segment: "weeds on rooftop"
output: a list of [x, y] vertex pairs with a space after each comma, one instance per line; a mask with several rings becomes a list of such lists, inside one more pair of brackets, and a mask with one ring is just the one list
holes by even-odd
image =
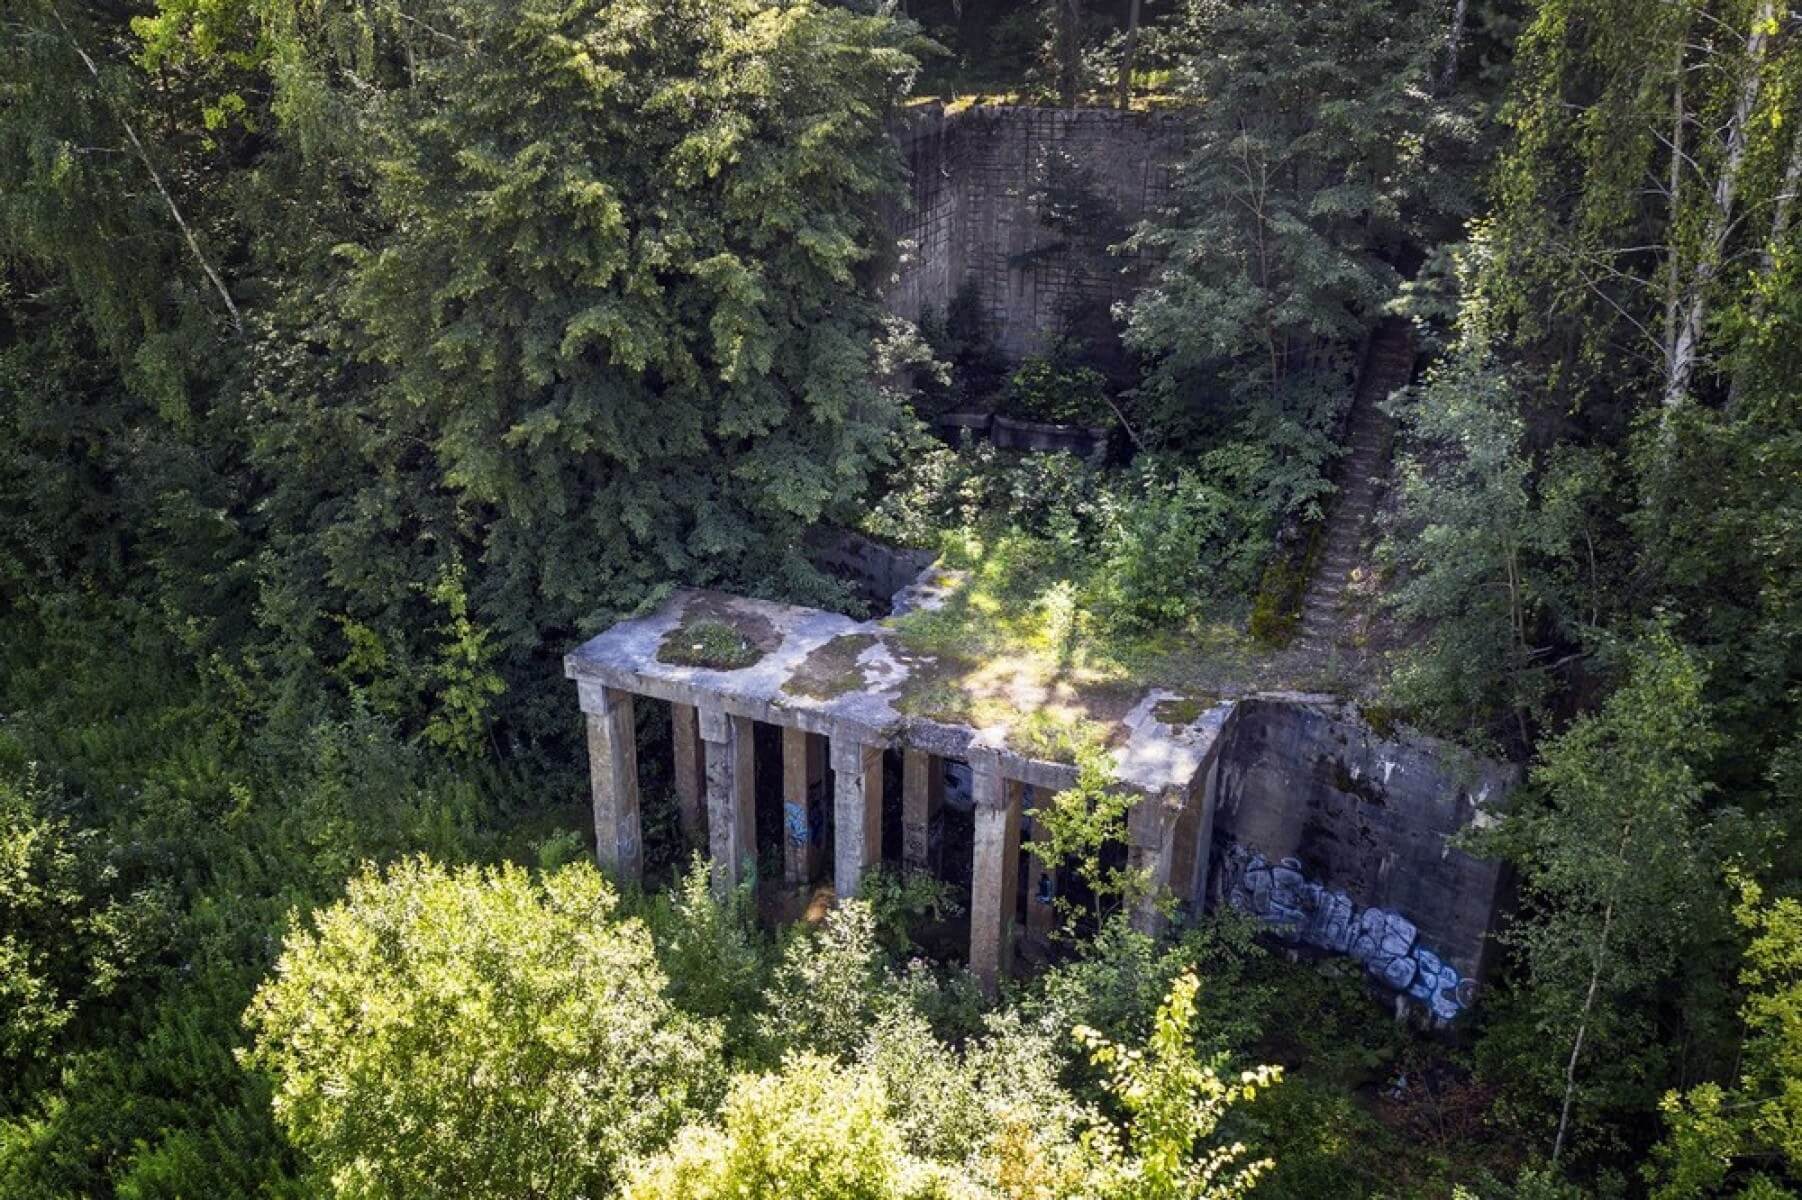
[[763, 652], [744, 634], [725, 621], [712, 618], [701, 618], [683, 624], [665, 638], [658, 655], [660, 661], [680, 665], [696, 666], [717, 670], [737, 670], [751, 666], [761, 658]]

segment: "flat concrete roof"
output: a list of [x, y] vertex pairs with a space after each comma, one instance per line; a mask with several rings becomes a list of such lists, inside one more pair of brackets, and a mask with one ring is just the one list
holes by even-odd
[[[997, 753], [1004, 776], [1043, 788], [1064, 789], [1076, 779], [1073, 765], [1024, 754], [1011, 734], [1039, 708], [1060, 708], [1059, 697], [1034, 693], [1006, 694], [1007, 703], [983, 709], [993, 724], [965, 724], [924, 715], [916, 699], [928, 686], [942, 695], [977, 689], [967, 665], [913, 649], [884, 621], [857, 621], [841, 614], [699, 590], [678, 590], [649, 614], [622, 621], [576, 649], [565, 658], [565, 674], [579, 685], [584, 710], [599, 710], [597, 687], [605, 687], [886, 747], [910, 747], [957, 760]], [[1235, 705], [1232, 700], [1200, 701], [1169, 689], [1110, 684], [1108, 710], [1104, 721], [1118, 785], [1152, 797], [1184, 793], [1213, 756]], [[702, 622], [728, 626], [757, 656], [735, 670], [693, 664], [699, 644], [687, 632]]]

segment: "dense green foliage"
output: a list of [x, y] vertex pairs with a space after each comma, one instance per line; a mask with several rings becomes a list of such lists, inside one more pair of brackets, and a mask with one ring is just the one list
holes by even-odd
[[[1802, 23], [1775, 2], [922, 0], [909, 6], [805, 0], [15, 0], [0, 36], [0, 1199], [480, 1195], [925, 1197], [1116, 1200], [1212, 1196], [1785, 1197], [1802, 1181], [1797, 815], [1802, 798], [1802, 116]], [[855, 608], [846, 584], [808, 561], [808, 534], [837, 523], [938, 550], [963, 579], [944, 608], [900, 620], [903, 643], [1008, 668], [1064, 702], [1020, 726], [1021, 751], [1081, 764], [1081, 784], [1048, 803], [1034, 851], [1082, 876], [1049, 965], [992, 1000], [912, 934], [958, 912], [945, 881], [880, 871], [865, 898], [783, 932], [761, 923], [757, 888], [717, 898], [676, 840], [657, 723], [644, 720], [648, 890], [618, 889], [588, 866], [582, 755], [558, 656], [577, 638], [686, 584]], [[1525, 784], [1466, 846], [1509, 861], [1521, 886], [1480, 1008], [1451, 1031], [1425, 1036], [1375, 1010], [1353, 965], [1284, 962], [1228, 913], [1178, 922], [1155, 938], [1119, 918], [1145, 885], [1119, 853], [1125, 815], [1085, 703], [1128, 681], [1166, 685], [1192, 707], [1279, 678], [1360, 689], [1373, 712], [1515, 759]], [[1129, 231], [1098, 200], [1084, 164], [1049, 156], [1022, 183], [1049, 231], [1100, 264], [1135, 255], [1147, 286], [1117, 312], [1073, 312], [1041, 358], [1005, 360], [970, 289], [913, 328], [883, 313], [884, 209], [906, 186], [884, 124], [907, 98], [979, 89], [1053, 102], [1169, 105], [1191, 130], [1169, 202]], [[1360, 352], [1380, 319], [1402, 315], [1433, 359], [1388, 405], [1401, 440], [1374, 570], [1394, 651], [1347, 679], [1247, 638], [1283, 643], [1324, 538]], [[1112, 429], [1104, 463], [928, 442], [921, 419], [973, 408]], [[760, 651], [730, 629], [695, 625], [692, 661], [735, 664]], [[981, 723], [983, 698], [948, 690], [909, 702]]]
[[312, 929], [291, 932], [274, 974], [253, 999], [246, 1018], [256, 1041], [246, 1060], [278, 1081], [272, 1100], [277, 1123], [317, 1169], [321, 1186], [345, 1197], [392, 1197], [434, 1194], [570, 1197], [605, 1194], [626, 1158], [669, 1135], [686, 1111], [707, 1101], [719, 1057], [717, 1027], [687, 1019], [665, 999], [666, 984], [643, 926], [613, 922], [616, 897], [592, 866], [581, 863], [531, 881], [519, 868], [450, 874], [421, 860], [408, 860], [378, 877], [368, 872], [350, 881], [345, 899], [315, 915]]

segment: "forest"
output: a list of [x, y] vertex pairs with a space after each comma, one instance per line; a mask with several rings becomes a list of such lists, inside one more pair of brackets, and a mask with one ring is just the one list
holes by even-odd
[[[1532, 1200], [1802, 1196], [1802, 10], [1769, 0], [7, 0], [0, 8], [0, 1200], [466, 1196], [648, 1200], [1200, 1200], [1360, 1197]], [[639, 713], [645, 847], [642, 883], [598, 868], [587, 746], [563, 655], [687, 587], [881, 618], [813, 549], [826, 529], [925, 553], [966, 582], [955, 606], [896, 626], [932, 650], [1206, 694], [1273, 686], [1348, 697], [1373, 728], [1411, 730], [1510, 766], [1520, 783], [1455, 845], [1510, 880], [1477, 1005], [1447, 1023], [1391, 1003], [1347, 960], [1299, 953], [1230, 905], [1141, 926], [1106, 739], [1082, 719], [1039, 721], [1036, 743], [1082, 768], [1029, 852], [1083, 880], [1040, 961], [987, 992], [928, 929], [962, 901], [939, 881], [887, 866], [805, 921], [772, 922], [756, 877], [722, 890], [680, 829], [668, 727]], [[886, 301], [911, 252], [891, 232], [920, 190], [895, 135], [911, 119], [1023, 108], [1181, 130], [1165, 192], [1122, 217], [1083, 161], [1047, 158], [1016, 196], [1095, 293], [1022, 356], [997, 340], [998, 295], [969, 286], [906, 315]], [[946, 431], [971, 415], [1098, 431], [1094, 453], [1025, 453]], [[1367, 383], [1380, 345], [1406, 347], [1392, 386]], [[1350, 583], [1316, 602], [1342, 551]], [[981, 725], [980, 703], [933, 697]]]

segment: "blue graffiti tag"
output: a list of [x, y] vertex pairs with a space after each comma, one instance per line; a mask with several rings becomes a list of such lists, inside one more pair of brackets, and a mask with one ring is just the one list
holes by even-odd
[[787, 839], [790, 845], [797, 847], [805, 847], [810, 843], [811, 835], [809, 816], [806, 806], [799, 803], [789, 802], [784, 804], [784, 822]]
[[1307, 879], [1297, 859], [1285, 858], [1272, 865], [1262, 854], [1234, 845], [1223, 864], [1226, 902], [1256, 917], [1282, 939], [1350, 956], [1385, 985], [1418, 1001], [1441, 1020], [1452, 1020], [1474, 1002], [1475, 981], [1465, 977], [1431, 950], [1417, 943], [1417, 927], [1396, 911], [1373, 906], [1360, 911], [1348, 895]]

